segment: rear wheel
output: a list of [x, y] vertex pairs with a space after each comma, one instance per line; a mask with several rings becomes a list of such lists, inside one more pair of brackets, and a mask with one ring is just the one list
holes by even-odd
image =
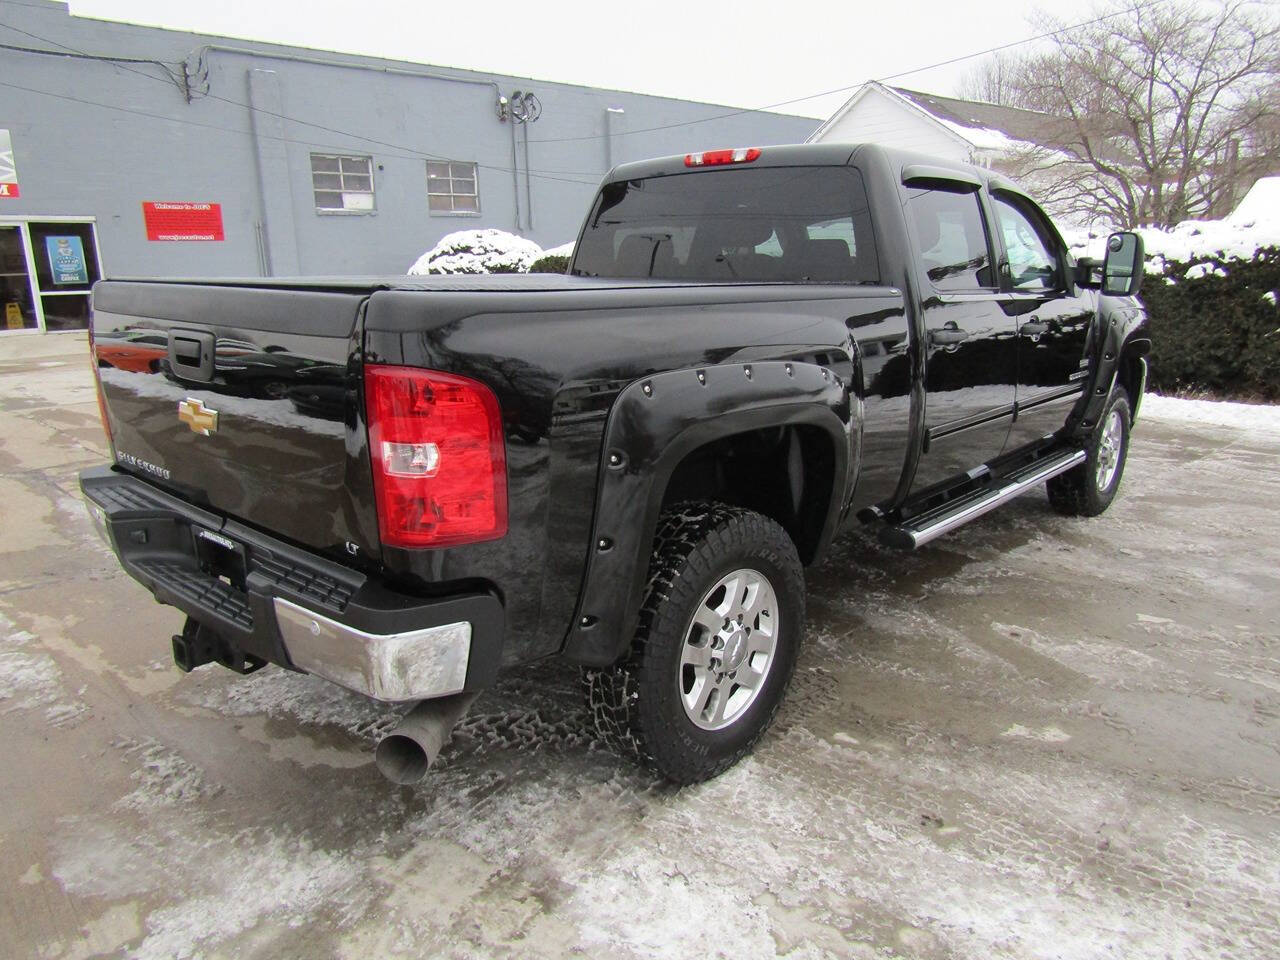
[[717, 775], [747, 754], [772, 721], [793, 672], [804, 627], [803, 573], [793, 542], [777, 523], [753, 511], [712, 503], [684, 503], [665, 513], [659, 525], [646, 597], [632, 650], [626, 660], [607, 670], [586, 672], [588, 701], [599, 733], [616, 750], [644, 761], [676, 783], [695, 783]]
[[1108, 508], [1118, 492], [1127, 458], [1131, 417], [1127, 395], [1121, 390], [1116, 390], [1108, 402], [1098, 426], [1090, 437], [1086, 450], [1087, 458], [1084, 463], [1048, 481], [1047, 488], [1050, 503], [1054, 510], [1063, 515], [1097, 516]]

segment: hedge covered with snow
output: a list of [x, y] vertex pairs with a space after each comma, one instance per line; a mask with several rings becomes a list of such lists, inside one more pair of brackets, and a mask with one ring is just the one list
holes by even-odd
[[560, 254], [545, 253], [529, 267], [529, 273], [544, 273], [563, 274], [567, 272], [571, 256]]
[[[1170, 229], [1138, 228], [1144, 244], [1147, 276], [1140, 296], [1149, 308], [1153, 342], [1150, 381], [1152, 388], [1161, 391], [1206, 389], [1218, 395], [1255, 399], [1280, 400], [1280, 206], [1280, 177], [1268, 177], [1258, 181], [1233, 212], [1223, 220], [1185, 221]], [[1102, 259], [1109, 230], [1063, 231], [1073, 255]]]
[[1149, 309], [1153, 345], [1150, 360], [1150, 386], [1160, 392], [1203, 388], [1221, 396], [1280, 401], [1280, 273], [1280, 245], [1257, 250], [1251, 259], [1229, 258], [1218, 253], [1164, 261], [1164, 283], [1158, 276], [1148, 276], [1139, 295]]
[[497, 229], [481, 229], [455, 232], [444, 237], [433, 248], [422, 255], [407, 271], [409, 275], [450, 274], [524, 273], [528, 271], [531, 265], [543, 255], [542, 248], [534, 242]]

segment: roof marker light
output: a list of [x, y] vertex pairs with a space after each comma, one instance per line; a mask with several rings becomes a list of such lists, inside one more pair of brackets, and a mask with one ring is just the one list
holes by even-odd
[[749, 163], [761, 157], [761, 149], [757, 147], [708, 151], [697, 153], [686, 154], [684, 161], [686, 167], [716, 166], [737, 163]]

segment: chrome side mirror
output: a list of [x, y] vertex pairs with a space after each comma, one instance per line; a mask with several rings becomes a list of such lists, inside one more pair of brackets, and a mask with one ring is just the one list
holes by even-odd
[[1144, 248], [1142, 238], [1134, 232], [1118, 232], [1108, 237], [1106, 254], [1103, 263], [1102, 294], [1118, 296], [1132, 296], [1138, 294], [1144, 275]]

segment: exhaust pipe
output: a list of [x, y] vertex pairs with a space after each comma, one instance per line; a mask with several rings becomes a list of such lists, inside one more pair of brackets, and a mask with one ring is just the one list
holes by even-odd
[[412, 708], [392, 731], [377, 744], [374, 760], [381, 773], [395, 783], [405, 785], [416, 783], [423, 779], [443, 748], [450, 740], [454, 726], [466, 712], [479, 694], [473, 693], [461, 693], [446, 697], [422, 701]]

